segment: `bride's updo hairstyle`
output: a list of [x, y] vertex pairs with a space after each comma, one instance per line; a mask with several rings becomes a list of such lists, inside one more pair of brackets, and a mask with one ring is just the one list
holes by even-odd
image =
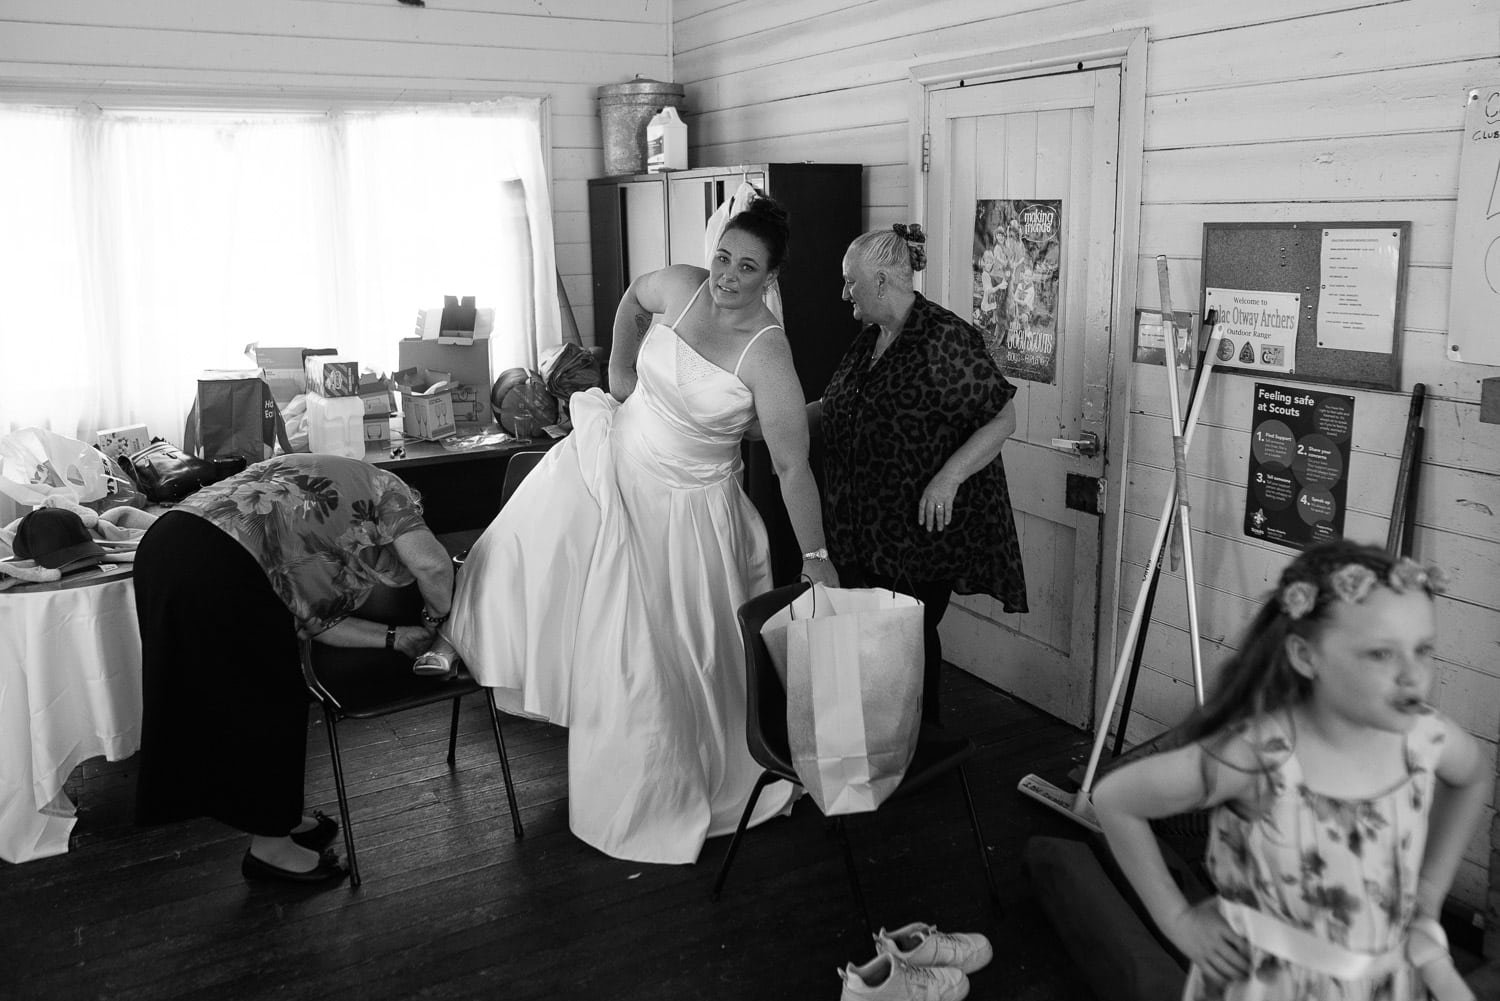
[[760, 193], [746, 209], [732, 217], [726, 225], [724, 232], [740, 230], [760, 240], [767, 250], [768, 256], [767, 266], [770, 271], [780, 267], [786, 255], [790, 232], [787, 212], [776, 201]]

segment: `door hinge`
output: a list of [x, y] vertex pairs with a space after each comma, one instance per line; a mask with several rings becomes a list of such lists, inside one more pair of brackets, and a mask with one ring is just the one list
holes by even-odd
[[921, 141], [921, 172], [925, 173], [930, 171], [931, 155], [931, 132], [924, 132]]

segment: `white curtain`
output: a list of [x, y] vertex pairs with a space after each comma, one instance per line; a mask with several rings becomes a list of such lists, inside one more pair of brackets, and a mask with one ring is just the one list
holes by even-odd
[[398, 339], [412, 334], [417, 309], [441, 306], [443, 295], [469, 295], [496, 312], [491, 371], [535, 363], [540, 352], [561, 342], [549, 195], [541, 142], [541, 102], [517, 97], [480, 105], [327, 113], [236, 114], [196, 112], [0, 109], [0, 213], [0, 432], [34, 424], [89, 441], [95, 429], [136, 423], [177, 442], [201, 370], [254, 367], [244, 352], [247, 344], [331, 347], [379, 372], [396, 367]]

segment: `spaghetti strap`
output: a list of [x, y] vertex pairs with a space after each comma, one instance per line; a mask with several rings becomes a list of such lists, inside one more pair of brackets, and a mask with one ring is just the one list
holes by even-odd
[[759, 338], [766, 332], [772, 329], [781, 329], [780, 324], [771, 324], [762, 328], [753, 335], [742, 351], [733, 370], [732, 374], [737, 378], [741, 366], [745, 357], [750, 349]]
[[687, 311], [692, 307], [696, 300], [708, 283], [706, 278], [688, 302], [672, 325], [674, 332], [680, 324]]

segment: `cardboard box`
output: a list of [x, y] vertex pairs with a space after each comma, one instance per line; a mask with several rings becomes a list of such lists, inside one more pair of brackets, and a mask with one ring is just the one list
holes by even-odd
[[447, 373], [434, 373], [422, 368], [404, 368], [394, 376], [401, 390], [402, 428], [407, 436], [432, 440], [452, 436], [456, 431], [452, 400], [451, 382], [441, 377]]
[[117, 459], [122, 455], [128, 455], [145, 448], [150, 441], [146, 425], [137, 424], [127, 426], [98, 430], [95, 435], [97, 446], [111, 457]]
[[405, 339], [398, 341], [398, 369], [420, 368], [435, 372], [447, 373], [454, 382], [474, 389], [476, 399], [487, 400], [494, 380], [490, 367], [489, 338], [482, 338], [469, 345], [440, 344], [433, 340]]
[[473, 296], [460, 297], [454, 296], [445, 296], [438, 341], [441, 343], [472, 344], [475, 339], [476, 313], [475, 300]]
[[310, 354], [304, 357], [304, 370], [306, 378], [306, 391], [320, 395], [328, 399], [355, 397], [359, 395], [360, 377], [358, 363], [335, 355]]
[[491, 420], [491, 415], [488, 407], [483, 407], [477, 403], [471, 402], [453, 402], [453, 408], [455, 420], [477, 423], [485, 423]]
[[359, 388], [359, 395], [364, 404], [364, 413], [367, 418], [379, 416], [388, 417], [396, 412], [395, 383], [388, 377], [366, 371], [361, 373]]
[[364, 419], [364, 439], [368, 445], [379, 445], [391, 442], [391, 428], [389, 416], [372, 417], [367, 415]]
[[[450, 339], [445, 339], [443, 333], [443, 307], [418, 309], [412, 339], [422, 339], [443, 343], [457, 343]], [[475, 310], [473, 336], [464, 338], [461, 343], [469, 344], [475, 341], [490, 338], [494, 324], [494, 309], [490, 307], [480, 307]]]
[[[304, 365], [304, 354], [308, 349], [301, 346], [289, 347], [264, 347], [257, 344], [253, 348], [254, 363], [261, 369], [262, 377], [268, 384], [278, 406], [284, 411], [295, 396], [305, 393], [307, 389]], [[325, 354], [334, 353], [333, 349], [310, 349]]]

